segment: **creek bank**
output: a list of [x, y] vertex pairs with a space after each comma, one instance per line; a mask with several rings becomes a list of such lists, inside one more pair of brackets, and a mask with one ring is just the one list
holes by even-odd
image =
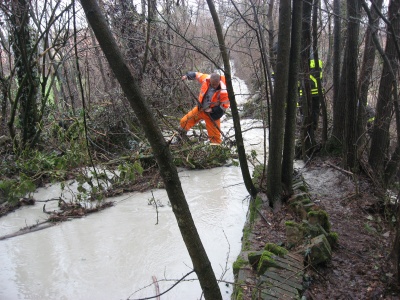
[[[4, 216], [23, 206], [35, 204], [36, 200], [32, 198], [32, 193], [37, 188], [44, 187], [54, 181], [64, 182], [65, 190], [69, 190], [68, 186], [78, 181], [77, 191], [73, 191], [72, 197], [77, 199], [67, 199], [61, 195], [55, 195], [55, 200], [59, 200], [63, 203], [80, 201], [81, 198], [93, 202], [101, 203], [103, 199], [113, 197], [131, 192], [144, 192], [156, 188], [165, 188], [151, 149], [143, 150], [140, 155], [134, 155], [106, 162], [99, 162], [95, 172], [90, 171], [94, 168], [85, 167], [68, 172], [67, 178], [53, 179], [50, 174], [59, 174], [64, 171], [56, 169], [47, 171], [48, 175], [34, 175], [33, 177], [41, 176], [39, 180], [34, 181], [17, 178], [0, 177], [0, 217]], [[171, 145], [171, 152], [174, 157], [174, 161], [177, 168], [198, 169], [207, 169], [224, 166], [236, 156], [230, 147], [223, 146], [217, 147], [202, 143], [196, 138], [192, 138], [189, 142], [179, 146]], [[40, 202], [51, 201], [47, 199], [36, 199]], [[29, 185], [29, 190], [21, 187]], [[100, 181], [100, 188], [97, 187]]]
[[[262, 215], [261, 206], [265, 210], [269, 206], [268, 201], [263, 201], [267, 196], [258, 197], [250, 206], [250, 213], [244, 229], [244, 247], [233, 267], [236, 281], [236, 288], [232, 298], [237, 300], [250, 299], [299, 299], [305, 290], [304, 279], [303, 279], [307, 265], [315, 267], [322, 263], [326, 263], [331, 259], [333, 246], [337, 244], [337, 234], [330, 232], [330, 225], [327, 213], [311, 201], [306, 184], [303, 177], [299, 175], [294, 178], [293, 185], [294, 196], [287, 200], [288, 212], [291, 216], [289, 220], [284, 221], [285, 231], [285, 239], [275, 243], [267, 242], [261, 250], [253, 250], [252, 240], [261, 239], [253, 233], [254, 224], [263, 222], [269, 224], [268, 219]], [[258, 175], [253, 180], [258, 181]], [[293, 220], [301, 220], [299, 223]]]
[[[231, 299], [281, 299], [276, 295], [265, 292], [262, 297], [260, 293], [270, 278], [256, 273], [260, 264], [258, 259], [255, 269], [245, 265], [249, 258], [249, 251], [258, 254], [261, 258], [267, 244], [271, 243], [289, 249], [291, 254], [297, 250], [302, 259], [304, 272], [302, 276], [301, 288], [293, 282], [292, 287], [297, 286], [298, 295], [288, 298], [297, 299], [328, 299], [334, 297], [338, 299], [399, 299], [399, 292], [393, 285], [393, 272], [389, 266], [388, 259], [394, 234], [391, 220], [385, 220], [381, 213], [373, 208], [377, 201], [367, 179], [360, 177], [356, 187], [352, 178], [332, 167], [339, 163], [331, 159], [329, 163], [317, 158], [300, 171], [306, 183], [298, 185], [304, 187], [304, 191], [298, 191], [279, 212], [274, 212], [269, 208], [266, 198], [258, 203], [260, 213], [249, 210], [246, 225], [243, 230], [242, 251], [234, 265], [236, 276], [236, 290]], [[317, 250], [326, 249], [315, 258], [312, 258], [312, 247], [301, 251], [298, 244], [308, 244], [314, 238], [313, 242], [318, 243]], [[353, 194], [358, 188], [361, 192], [357, 197]], [[271, 265], [272, 271], [276, 268]], [[307, 221], [303, 220], [307, 215]]]

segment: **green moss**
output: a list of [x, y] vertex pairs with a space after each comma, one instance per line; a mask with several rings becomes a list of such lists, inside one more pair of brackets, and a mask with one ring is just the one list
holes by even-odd
[[339, 237], [337, 233], [335, 232], [331, 232], [327, 235], [327, 239], [329, 243], [332, 248], [336, 246], [337, 246]]
[[[266, 175], [267, 174], [263, 173], [264, 169], [264, 165], [258, 165], [256, 166], [255, 167], [253, 171], [252, 178], [252, 179], [254, 186], [258, 189], [262, 189], [265, 187], [266, 181]], [[253, 159], [256, 155], [255, 151], [254, 153], [252, 152]]]
[[293, 183], [292, 188], [294, 190], [298, 190], [304, 192], [308, 192], [308, 189], [305, 183], [303, 182], [305, 181], [298, 181], [300, 182]]
[[247, 261], [243, 259], [243, 258], [239, 256], [235, 262], [233, 264], [233, 274], [236, 276], [239, 271], [241, 267], [245, 266], [247, 263]]
[[251, 232], [251, 227], [248, 223], [244, 228], [243, 231], [242, 248], [243, 252], [244, 251], [250, 250], [250, 240], [249, 240]]
[[326, 211], [322, 210], [316, 210], [318, 211], [313, 210], [309, 212], [308, 213], [308, 219], [310, 223], [314, 225], [317, 224], [321, 225], [325, 231], [326, 230], [328, 233], [330, 230], [330, 224], [328, 215]]
[[257, 269], [257, 273], [260, 275], [266, 272], [266, 270], [270, 267], [276, 267], [278, 266], [273, 258], [273, 253], [269, 251], [263, 251]]
[[308, 220], [303, 220], [301, 224], [301, 229], [303, 232], [305, 237], [312, 238], [313, 238], [322, 234], [327, 235], [327, 233], [322, 226], [318, 223], [313, 224], [307, 221]]
[[242, 300], [244, 299], [243, 290], [242, 288], [238, 288], [238, 290], [236, 294], [234, 299], [237, 300]]
[[306, 249], [306, 255], [309, 260], [311, 264], [315, 266], [319, 264], [324, 263], [330, 260], [332, 255], [332, 251], [329, 243], [325, 235], [322, 234], [312, 239], [310, 245], [308, 249]]
[[296, 227], [297, 225], [297, 223], [293, 221], [286, 221], [285, 224], [285, 226], [292, 227]]
[[273, 243], [267, 243], [263, 249], [273, 253], [274, 254], [282, 257], [288, 253], [288, 250]]
[[263, 253], [263, 251], [256, 251], [248, 253], [247, 257], [250, 265], [252, 268], [256, 269]]
[[256, 218], [257, 214], [257, 210], [261, 207], [262, 203], [262, 201], [261, 197], [258, 196], [254, 199], [255, 200], [250, 202], [250, 215], [249, 220], [251, 224], [253, 224]]
[[255, 181], [258, 181], [261, 177], [263, 173], [264, 167], [263, 165], [257, 165], [256, 167], [255, 165], [252, 176]]
[[310, 196], [308, 196], [304, 197], [301, 201], [302, 204], [305, 205], [313, 203], [312, 202], [310, 198], [308, 197]]
[[244, 299], [244, 295], [242, 285], [243, 287], [244, 283], [243, 281], [240, 281], [236, 282], [234, 290], [231, 297], [232, 300], [242, 300]]

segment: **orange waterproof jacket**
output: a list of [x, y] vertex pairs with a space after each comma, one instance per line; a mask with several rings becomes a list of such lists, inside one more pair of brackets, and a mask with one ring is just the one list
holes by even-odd
[[[230, 107], [230, 103], [227, 91], [226, 85], [226, 81], [225, 76], [221, 76], [220, 85], [219, 87], [213, 96], [211, 100], [210, 108], [220, 105], [224, 110]], [[210, 74], [206, 74], [198, 72], [188, 72], [186, 77], [190, 80], [196, 79], [201, 85], [200, 92], [198, 98], [199, 102], [202, 103], [204, 96], [207, 92], [210, 85]]]

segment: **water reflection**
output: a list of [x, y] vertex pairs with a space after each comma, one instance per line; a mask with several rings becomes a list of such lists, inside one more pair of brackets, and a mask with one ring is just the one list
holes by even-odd
[[[170, 206], [158, 207], [158, 226], [155, 208], [147, 203], [153, 194], [149, 193], [137, 193], [114, 198], [117, 204], [113, 207], [87, 217], [60, 224], [48, 229], [2, 241], [0, 245], [0, 259], [3, 267], [0, 272], [0, 299], [125, 299], [133, 292], [149, 284], [153, 275], [159, 279], [177, 279], [191, 270], [191, 261], [181, 237]], [[183, 186], [195, 223], [218, 278], [223, 272], [227, 255], [229, 268], [239, 252], [241, 245], [240, 239], [248, 204], [245, 199], [247, 194], [242, 184], [236, 185], [241, 180], [239, 167], [224, 167], [202, 171], [185, 171], [180, 173]], [[182, 283], [161, 299], [199, 299], [201, 294], [199, 284], [195, 281]], [[168, 199], [164, 190], [157, 190], [152, 192], [156, 199], [167, 205]], [[154, 285], [135, 294], [132, 298], [154, 295]], [[166, 290], [173, 282], [160, 282], [161, 291]], [[232, 271], [230, 270], [223, 279], [232, 281]], [[231, 290], [222, 284], [224, 293]], [[14, 214], [10, 214], [6, 219], [12, 219]], [[41, 197], [40, 191], [35, 197]]]
[[[6, 240], [0, 242], [0, 299], [125, 299], [129, 297], [133, 299], [155, 295], [155, 289], [152, 283], [152, 275], [160, 281], [160, 292], [165, 291], [178, 279], [192, 270], [192, 265], [164, 190], [154, 190], [153, 192], [127, 194], [109, 200], [117, 202], [115, 206], [83, 218], [59, 224], [51, 228]], [[242, 232], [248, 206], [247, 195], [239, 167], [232, 166], [199, 171], [180, 171], [181, 182], [195, 223], [217, 278], [223, 277], [225, 281], [234, 281], [231, 267], [240, 251]], [[41, 204], [15, 211], [0, 220], [0, 234], [4, 235], [46, 219], [47, 215], [43, 214]], [[201, 299], [201, 290], [194, 273], [187, 278], [160, 299]], [[263, 148], [263, 130], [259, 129], [247, 131], [244, 136], [247, 152], [256, 149], [260, 153]], [[37, 191], [34, 198], [38, 200], [48, 199], [59, 196], [59, 186], [52, 185]], [[224, 299], [230, 299], [232, 286], [220, 283]], [[147, 204], [153, 196], [164, 206], [158, 208], [158, 221], [155, 207]], [[227, 131], [233, 124], [225, 119], [222, 123], [222, 130]], [[254, 126], [253, 121], [242, 121], [243, 126]], [[245, 85], [240, 80], [236, 80], [244, 89]], [[247, 90], [235, 92], [247, 94]]]

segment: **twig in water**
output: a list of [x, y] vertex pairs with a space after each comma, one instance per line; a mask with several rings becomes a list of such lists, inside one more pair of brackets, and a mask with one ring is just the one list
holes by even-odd
[[155, 286], [157, 298], [157, 300], [160, 300], [160, 296], [159, 295], [160, 292], [158, 282], [156, 276], [153, 275], [152, 278], [153, 282]]
[[[191, 271], [185, 275], [174, 284], [168, 289], [165, 291], [157, 295], [149, 297], [144, 298], [134, 299], [132, 300], [146, 300], [151, 299], [158, 298], [163, 295], [170, 291], [171, 290], [185, 278], [191, 274], [194, 273], [194, 270]], [[127, 300], [130, 300], [130, 297], [128, 297]]]
[[230, 253], [230, 244], [228, 239], [224, 230], [222, 228], [223, 235], [224, 233], [225, 240], [226, 240], [228, 245], [228, 249], [226, 257], [225, 266], [223, 269], [221, 265], [222, 272], [219, 280], [217, 281], [220, 282], [223, 280], [223, 279], [225, 275], [229, 269], [228, 265]]
[[155, 225], [158, 225], [159, 218], [158, 217], [158, 207], [157, 202], [154, 196], [153, 191], [151, 191], [152, 197], [152, 199], [155, 205], [156, 209], [156, 211], [157, 221]]
[[35, 202], [46, 202], [44, 203], [52, 201], [57, 201], [61, 200], [60, 196], [59, 198], [53, 198], [45, 200], [35, 200]]

